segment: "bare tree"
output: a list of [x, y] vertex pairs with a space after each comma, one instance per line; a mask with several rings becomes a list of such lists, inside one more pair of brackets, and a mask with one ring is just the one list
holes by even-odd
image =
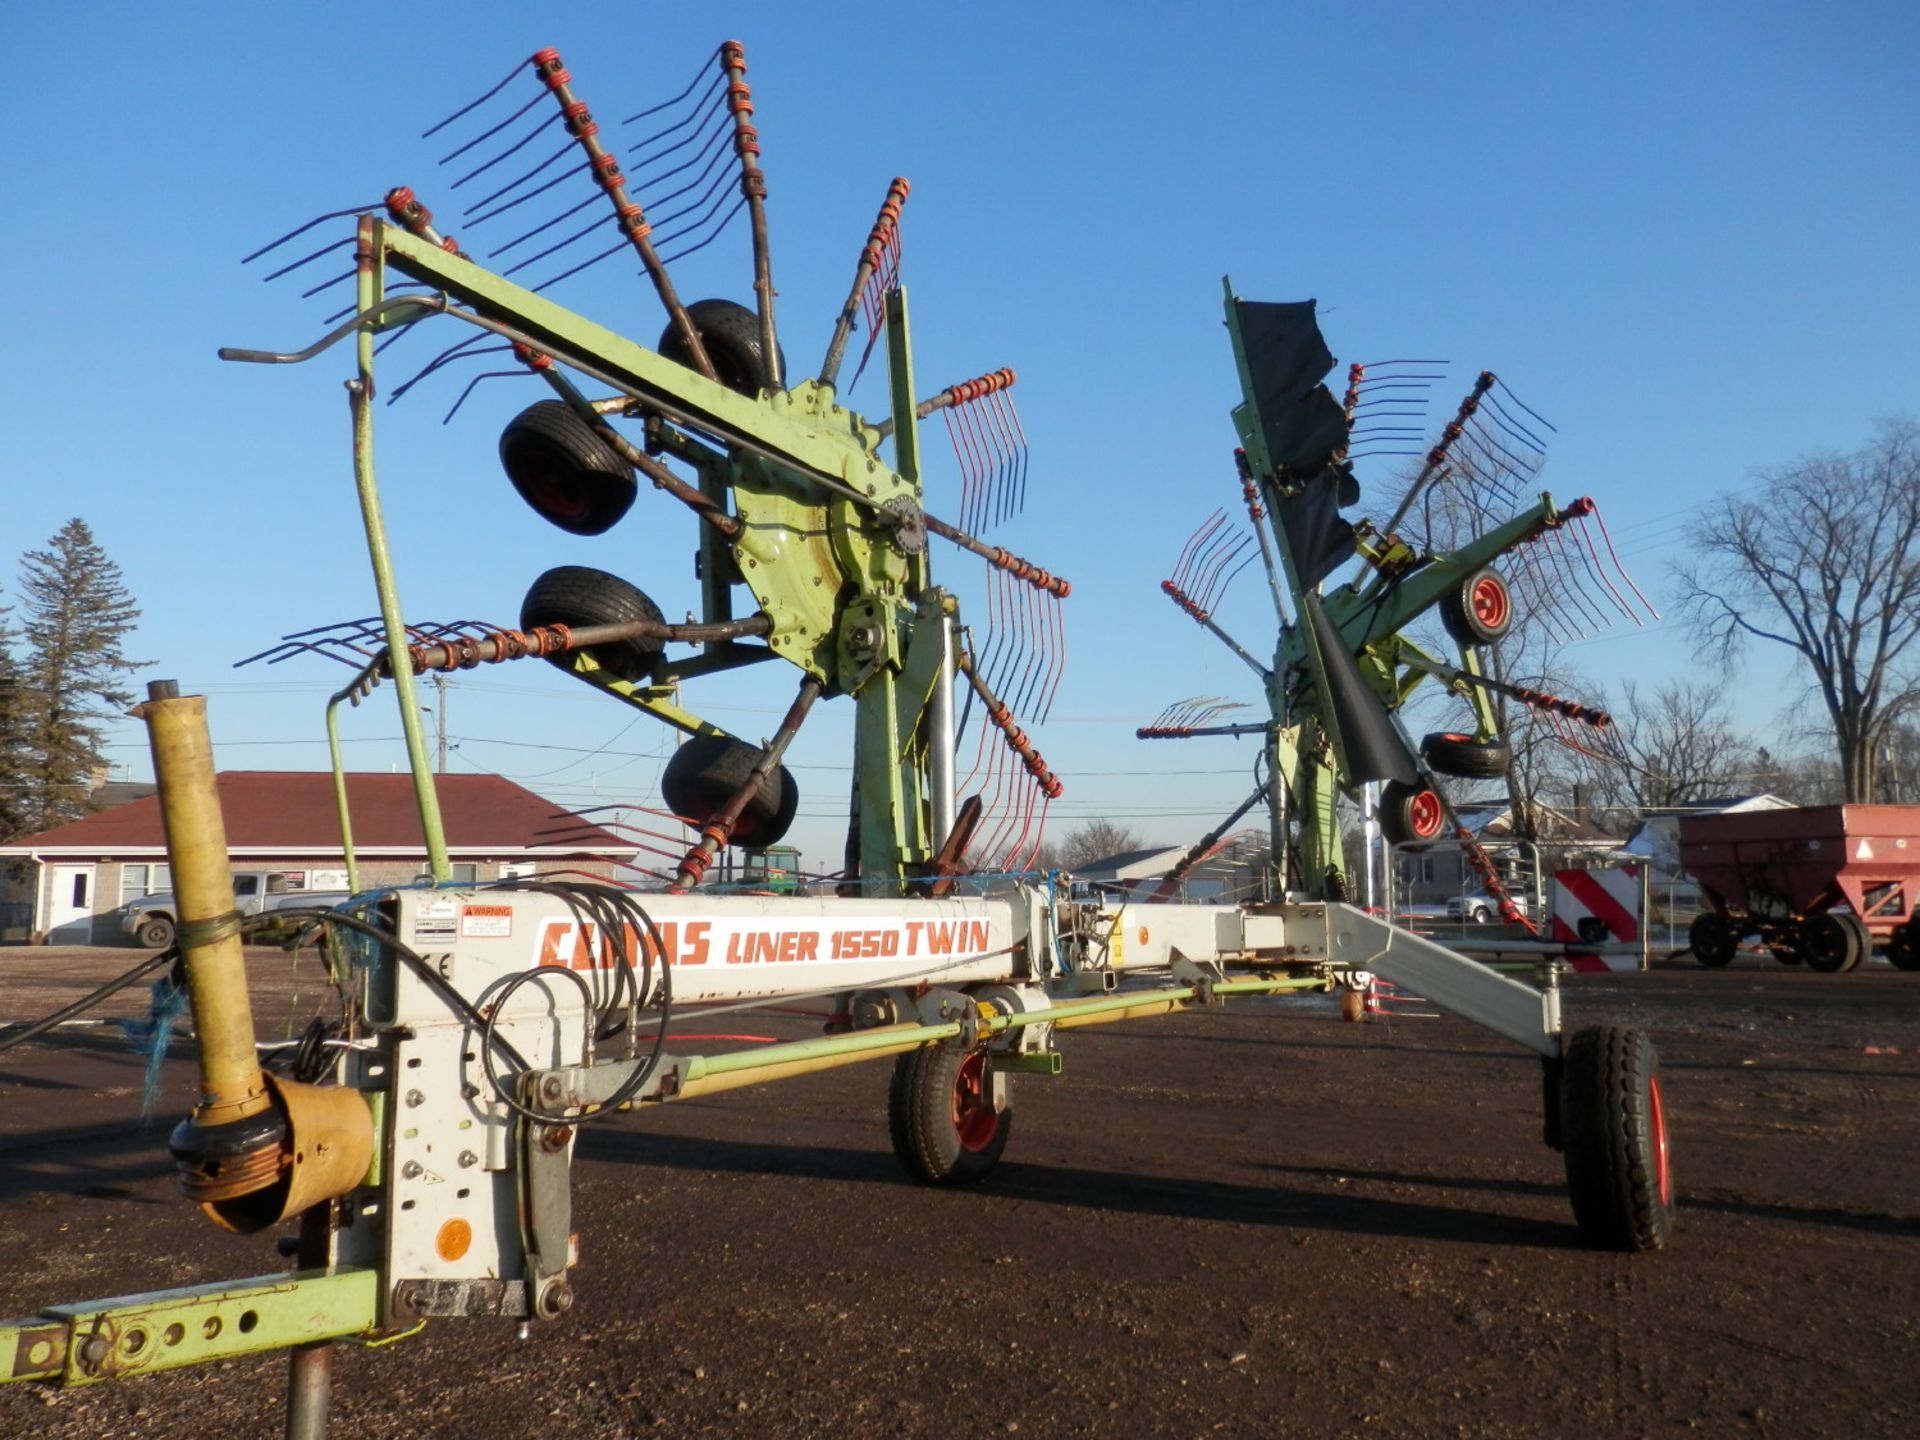
[[1912, 644], [1920, 632], [1920, 424], [1909, 418], [1881, 422], [1871, 443], [1850, 455], [1817, 455], [1763, 474], [1755, 494], [1723, 494], [1692, 540], [1701, 559], [1676, 571], [1701, 652], [1729, 664], [1750, 637], [1785, 647], [1806, 662], [1825, 707], [1848, 802], [1872, 801], [1882, 741], [1907, 708], [1920, 700]]
[[1105, 819], [1094, 819], [1082, 823], [1063, 837], [1058, 848], [1059, 865], [1070, 870], [1084, 867], [1093, 862], [1125, 851], [1143, 848], [1143, 842], [1136, 832], [1127, 827]]
[[1609, 760], [1595, 767], [1590, 780], [1597, 803], [1629, 820], [1652, 810], [1681, 808], [1715, 796], [1751, 789], [1755, 761], [1734, 731], [1726, 702], [1718, 687], [1699, 680], [1664, 684], [1647, 700], [1633, 681], [1623, 685], [1624, 707], [1615, 713]]

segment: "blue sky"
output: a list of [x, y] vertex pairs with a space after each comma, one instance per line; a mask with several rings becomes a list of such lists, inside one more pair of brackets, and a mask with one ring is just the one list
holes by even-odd
[[[1111, 815], [1170, 843], [1200, 832], [1245, 793], [1250, 746], [1140, 744], [1131, 729], [1183, 695], [1255, 693], [1234, 660], [1200, 639], [1156, 591], [1190, 529], [1236, 495], [1229, 463], [1234, 377], [1220, 318], [1220, 276], [1254, 299], [1315, 298], [1340, 361], [1415, 354], [1453, 362], [1438, 409], [1488, 366], [1559, 428], [1543, 481], [1558, 498], [1597, 497], [1636, 577], [1659, 601], [1709, 498], [1767, 464], [1862, 442], [1875, 415], [1920, 409], [1918, 10], [1908, 4], [1587, 6], [1237, 6], [727, 7], [412, 6], [365, 24], [338, 7], [108, 4], [10, 9], [0, 28], [14, 62], [0, 99], [0, 174], [17, 220], [4, 300], [14, 365], [0, 441], [7, 557], [86, 517], [146, 611], [133, 653], [210, 698], [219, 761], [228, 769], [323, 766], [321, 704], [345, 673], [319, 661], [231, 670], [285, 632], [373, 610], [348, 465], [343, 351], [296, 370], [221, 365], [220, 344], [295, 348], [320, 334], [322, 310], [237, 264], [256, 245], [307, 218], [411, 183], [444, 218], [458, 213], [421, 131], [544, 45], [557, 45], [598, 114], [621, 115], [677, 92], [721, 38], [746, 42], [765, 152], [783, 339], [792, 367], [812, 374], [875, 207], [894, 173], [914, 181], [904, 231], [921, 389], [1010, 364], [1033, 457], [1028, 509], [1003, 542], [1071, 578], [1069, 669], [1055, 716], [1035, 737], [1069, 787], [1056, 816]], [[639, 582], [673, 615], [695, 604], [689, 519], [655, 496], [606, 537], [575, 540], [531, 517], [502, 479], [493, 453], [500, 427], [536, 391], [493, 381], [444, 429], [452, 383], [380, 412], [379, 473], [410, 614], [510, 620], [531, 577], [555, 563], [595, 564]], [[568, 805], [650, 798], [668, 735], [544, 666], [531, 663], [459, 676], [450, 703], [456, 768], [496, 770]], [[843, 702], [824, 708], [795, 752], [809, 858], [836, 851], [850, 734]], [[1569, 658], [1602, 688], [1694, 670], [1680, 625], [1586, 641]], [[566, 303], [644, 340], [659, 333], [658, 306], [629, 263], [610, 262], [559, 293]], [[695, 693], [714, 720], [757, 738], [775, 725], [792, 677], [763, 671]], [[675, 272], [683, 294], [750, 298], [745, 226]], [[1764, 739], [1797, 683], [1769, 656], [1728, 680], [1743, 725]], [[356, 766], [382, 770], [404, 759], [387, 696], [348, 724]], [[1257, 651], [1271, 643], [1251, 573], [1222, 613]], [[114, 734], [114, 759], [146, 773], [138, 730]], [[931, 472], [933, 508], [953, 511], [951, 464]], [[954, 556], [939, 573], [967, 594], [976, 568]], [[879, 409], [883, 388], [870, 373], [852, 403]]]

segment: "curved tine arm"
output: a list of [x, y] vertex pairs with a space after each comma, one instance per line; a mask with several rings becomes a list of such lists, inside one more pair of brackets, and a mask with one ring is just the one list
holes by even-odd
[[446, 294], [426, 295], [409, 294], [390, 298], [363, 312], [358, 312], [305, 349], [288, 353], [223, 346], [217, 353], [219, 358], [226, 361], [266, 364], [297, 364], [313, 358], [367, 323], [384, 323], [412, 309], [430, 313], [444, 313], [450, 308]]

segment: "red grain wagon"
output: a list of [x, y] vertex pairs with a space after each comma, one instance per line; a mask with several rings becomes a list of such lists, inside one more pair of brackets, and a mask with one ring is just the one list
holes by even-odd
[[1725, 966], [1745, 937], [1756, 933], [1777, 959], [1831, 972], [1855, 969], [1877, 948], [1899, 969], [1920, 970], [1920, 922], [1913, 910], [1920, 897], [1920, 805], [1851, 804], [1685, 816], [1679, 822], [1680, 867], [1696, 880], [1715, 908], [1696, 917], [1690, 931], [1690, 948], [1703, 965]]

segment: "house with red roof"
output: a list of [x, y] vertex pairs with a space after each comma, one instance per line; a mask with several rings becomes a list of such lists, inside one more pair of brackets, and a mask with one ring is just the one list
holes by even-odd
[[[26, 862], [33, 905], [31, 932], [53, 944], [112, 944], [124, 940], [116, 915], [127, 902], [171, 887], [158, 797], [151, 794], [0, 846], [0, 861]], [[444, 833], [456, 883], [468, 883], [562, 871], [606, 878], [634, 859], [638, 847], [500, 776], [459, 774], [435, 776]], [[273, 871], [287, 888], [320, 891], [346, 889], [346, 870], [332, 775], [328, 772], [229, 771], [217, 775], [230, 864], [237, 870]], [[363, 888], [410, 882], [426, 873], [428, 856], [409, 773], [357, 773], [346, 776], [354, 847]]]

